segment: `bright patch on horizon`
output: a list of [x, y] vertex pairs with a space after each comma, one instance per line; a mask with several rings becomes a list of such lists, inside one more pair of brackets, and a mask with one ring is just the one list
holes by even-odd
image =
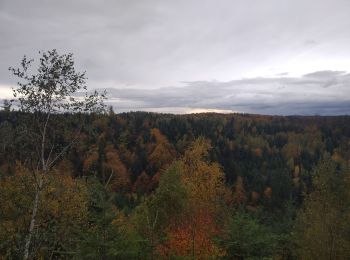
[[238, 111], [229, 110], [225, 109], [214, 109], [198, 108], [193, 108], [185, 112], [185, 114], [189, 114], [202, 113], [221, 113], [225, 114], [234, 113], [238, 113]]
[[9, 99], [13, 98], [13, 94], [12, 89], [10, 86], [4, 85], [0, 85], [0, 99]]

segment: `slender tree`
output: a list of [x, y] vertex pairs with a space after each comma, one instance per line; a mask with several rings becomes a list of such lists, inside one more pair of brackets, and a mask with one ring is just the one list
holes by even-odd
[[[63, 145], [57, 141], [55, 134], [58, 127], [57, 122], [62, 123], [62, 119], [68, 117], [70, 113], [79, 113], [80, 115], [91, 112], [102, 112], [105, 107], [102, 100], [106, 97], [104, 92], [101, 96], [98, 92], [88, 93], [86, 85], [86, 79], [85, 72], [77, 72], [74, 67], [74, 62], [72, 53], [60, 55], [55, 49], [45, 52], [39, 52], [40, 56], [39, 62], [35, 63], [33, 59], [28, 59], [25, 55], [18, 68], [9, 67], [13, 75], [19, 78], [18, 87], [13, 89], [14, 98], [13, 103], [22, 114], [26, 116], [25, 129], [24, 134], [28, 136], [31, 142], [31, 147], [35, 152], [25, 161], [30, 162], [32, 170], [36, 183], [36, 190], [28, 233], [24, 248], [24, 259], [28, 259], [30, 255], [30, 247], [40, 200], [40, 195], [44, 185], [44, 178], [41, 176], [49, 174], [51, 169], [62, 157], [67, 151], [78, 139], [81, 127], [77, 123], [78, 129], [75, 135], [70, 137], [70, 140]], [[35, 71], [33, 64], [37, 66]], [[60, 117], [58, 121], [56, 117]]]

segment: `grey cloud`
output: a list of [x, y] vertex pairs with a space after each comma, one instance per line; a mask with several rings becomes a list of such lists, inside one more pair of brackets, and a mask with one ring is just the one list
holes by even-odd
[[[322, 75], [322, 77], [316, 77], [310, 81], [304, 80], [305, 76], [300, 77], [258, 78], [235, 80], [227, 82], [209, 81], [186, 82], [184, 87], [172, 87], [149, 90], [142, 89], [116, 88], [108, 89], [109, 95], [111, 99], [111, 103], [117, 111], [134, 110], [146, 110], [152, 108], [172, 107], [177, 108], [200, 108], [230, 110], [248, 113], [271, 114], [291, 115], [295, 114], [308, 115], [318, 114], [323, 115], [350, 114], [350, 79], [346, 73], [342, 73], [329, 71], [327, 73], [319, 71], [309, 75]], [[332, 82], [327, 78], [332, 78], [335, 77], [334, 84], [325, 89], [324, 82]]]
[[318, 71], [311, 73], [310, 73], [303, 75], [303, 77], [312, 78], [326, 78], [335, 77], [346, 74], [346, 71], [338, 71], [327, 70], [323, 71]]
[[[64, 0], [58, 1], [36, 0], [0, 0], [0, 87], [3, 94], [5, 88], [16, 83], [6, 68], [17, 65], [24, 54], [36, 58], [37, 51], [55, 48], [62, 52], [73, 52], [78, 70], [86, 70], [89, 78], [89, 89], [111, 87], [111, 95], [117, 98], [113, 101], [119, 109], [161, 109], [167, 107], [186, 107], [232, 109], [244, 112], [269, 113], [348, 113], [346, 104], [348, 93], [349, 74], [342, 71], [350, 71], [349, 59], [350, 23], [350, 0], [295, 0], [291, 1], [271, 0], [259, 1], [233, 0], [150, 0], [146, 1], [132, 0]], [[298, 77], [291, 77], [318, 70], [318, 72]], [[340, 111], [335, 109], [338, 101]], [[329, 104], [323, 109], [321, 104]], [[175, 86], [166, 88], [162, 86]]]
[[327, 88], [332, 86], [336, 86], [338, 84], [346, 82], [349, 80], [350, 76], [346, 71], [336, 71], [327, 70], [323, 71], [319, 71], [307, 74], [306, 74], [302, 77], [307, 78], [314, 79], [322, 81], [322, 87]]
[[277, 73], [276, 76], [286, 76], [290, 73], [286, 72], [282, 72], [284, 73]]
[[310, 40], [305, 40], [304, 44], [307, 46], [312, 46], [317, 45], [317, 41], [309, 39]]
[[[118, 85], [132, 85], [146, 88], [177, 84], [180, 80], [191, 81], [216, 79], [221, 82], [254, 74], [259, 77], [257, 70], [262, 69], [260, 76], [264, 76], [269, 67], [277, 67], [284, 71], [288, 68], [288, 60], [300, 57], [300, 63], [325, 55], [331, 56], [336, 49], [339, 57], [349, 57], [348, 47], [350, 19], [348, 15], [350, 4], [349, 0], [318, 0], [306, 1], [300, 0], [288, 1], [272, 0], [248, 2], [244, 0], [233, 1], [229, 0], [216, 1], [206, 0], [151, 0], [147, 1], [127, 0], [73, 0], [50, 1], [40, 0], [25, 1], [15, 0], [1, 0], [0, 5], [0, 83], [14, 83], [6, 69], [9, 66], [17, 64], [23, 54], [35, 55], [37, 51], [56, 48], [63, 52], [73, 52], [81, 69], [86, 70], [94, 87], [101, 87], [107, 82], [112, 82]], [[327, 64], [326, 58], [321, 64]]]

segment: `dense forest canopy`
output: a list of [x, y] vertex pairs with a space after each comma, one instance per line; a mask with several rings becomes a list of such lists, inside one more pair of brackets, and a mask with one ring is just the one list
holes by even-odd
[[350, 14], [350, 0], [266, 1], [131, 0], [107, 1], [86, 0], [82, 1], [0, 0], [0, 123], [0, 260], [68, 259], [121, 260], [350, 260], [350, 87]]
[[[323, 259], [340, 259], [349, 253], [349, 240], [346, 235], [348, 228], [343, 222], [350, 200], [348, 189], [350, 149], [350, 116], [331, 117], [269, 116], [242, 114], [201, 114], [179, 115], [136, 112], [116, 114], [111, 110], [104, 114], [54, 114], [51, 119], [55, 124], [55, 141], [62, 147], [66, 146], [77, 126], [76, 122], [84, 122], [78, 139], [52, 169], [42, 196], [43, 202], [39, 210], [39, 223], [32, 247], [33, 256], [102, 259], [129, 259], [187, 257], [198, 259], [218, 258], [255, 259], [278, 257], [282, 259], [292, 259], [299, 256]], [[3, 211], [0, 215], [0, 252], [4, 257], [15, 258], [21, 254], [33, 193], [31, 171], [31, 150], [35, 145], [30, 137], [23, 135], [19, 122], [33, 115], [7, 109], [0, 112], [1, 136], [1, 203]], [[325, 225], [322, 221], [337, 231], [333, 250], [321, 252], [322, 242], [314, 244], [310, 237], [317, 236]], [[327, 221], [317, 218], [323, 206], [316, 203], [314, 198], [322, 197], [326, 204], [326, 212], [334, 212]], [[329, 244], [328, 233], [323, 229], [324, 246]], [[343, 199], [343, 204], [336, 203], [339, 198]], [[343, 212], [343, 217], [336, 212]]]

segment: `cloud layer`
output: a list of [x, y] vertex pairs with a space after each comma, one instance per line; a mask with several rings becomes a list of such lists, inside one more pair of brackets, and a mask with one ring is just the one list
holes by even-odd
[[350, 0], [295, 0], [291, 1], [279, 0], [251, 0], [224, 0], [220, 1], [208, 0], [151, 0], [147, 1], [129, 0], [65, 0], [57, 1], [35, 0], [28, 1], [18, 0], [1, 0], [0, 5], [0, 84], [12, 82], [7, 68], [18, 63], [23, 54], [34, 56], [40, 50], [56, 48], [62, 52], [74, 52], [79, 67], [83, 70], [87, 70], [92, 87], [101, 87], [106, 84], [151, 88], [175, 85], [180, 81], [212, 80], [227, 81], [243, 77], [270, 76], [274, 74], [286, 72], [301, 75], [311, 71], [322, 70], [350, 70], [349, 60], [350, 24]]
[[118, 88], [108, 89], [110, 99], [109, 103], [114, 106], [116, 111], [144, 110], [148, 111], [182, 113], [201, 111], [224, 112], [237, 112], [267, 114], [290, 115], [296, 114], [301, 115], [329, 115], [350, 114], [350, 74], [344, 71], [318, 71], [299, 77], [286, 77], [252, 78], [224, 82], [214, 81], [206, 81], [184, 82], [182, 87], [172, 87], [153, 89]]
[[37, 57], [38, 50], [58, 49], [60, 53], [73, 52], [78, 70], [86, 70], [90, 89], [110, 87], [112, 95], [121, 100], [113, 100], [119, 109], [152, 109], [156, 111], [187, 111], [192, 108], [209, 109], [226, 109], [235, 111], [280, 114], [348, 113], [346, 98], [349, 94], [347, 89], [348, 75], [341, 71], [350, 71], [350, 29], [350, 0], [233, 0], [146, 0], [64, 0], [58, 1], [36, 0], [0, 0], [0, 98], [5, 98], [7, 89], [16, 83], [6, 68], [18, 65], [22, 56]]

